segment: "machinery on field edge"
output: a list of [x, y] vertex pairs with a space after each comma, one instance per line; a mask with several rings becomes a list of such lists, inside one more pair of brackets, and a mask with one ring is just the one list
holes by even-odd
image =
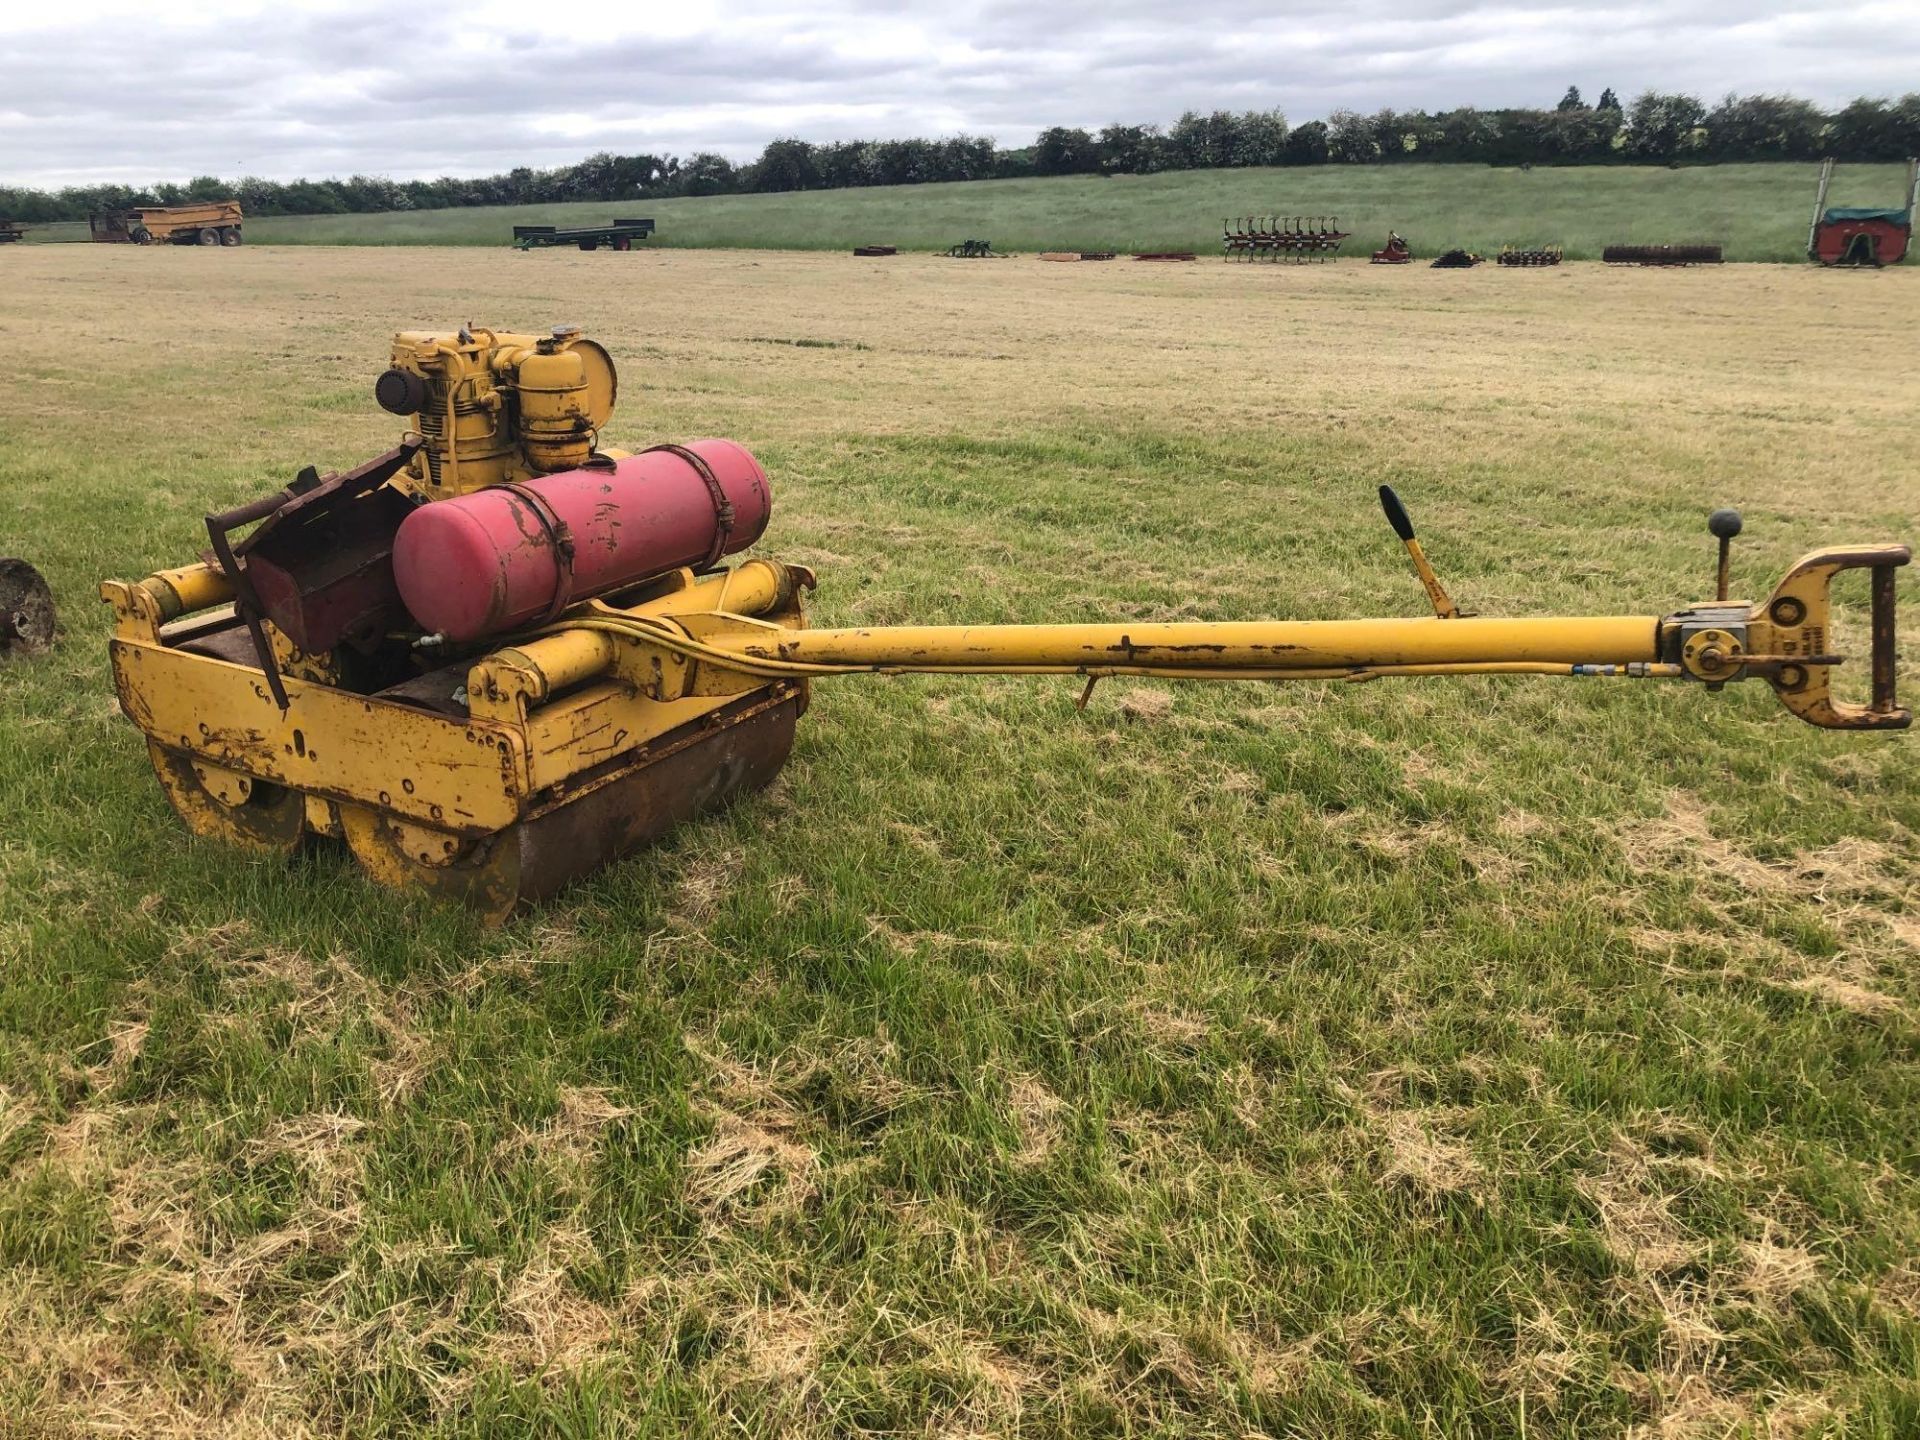
[[1336, 253], [1351, 233], [1339, 229], [1337, 217], [1246, 216], [1223, 219], [1223, 258], [1272, 259], [1288, 257], [1297, 261], [1324, 260]]
[[[284, 490], [207, 520], [211, 559], [101, 588], [114, 613], [111, 660], [121, 707], [143, 734], [163, 791], [189, 829], [255, 851], [290, 853], [314, 835], [340, 838], [375, 881], [469, 903], [494, 922], [693, 815], [771, 781], [786, 759], [813, 680], [848, 674], [1003, 674], [1123, 676], [1262, 681], [1488, 674], [1651, 678], [1720, 686], [1757, 678], [1798, 717], [1829, 729], [1892, 730], [1910, 723], [1895, 697], [1894, 575], [1910, 554], [1898, 543], [1820, 550], [1801, 559], [1761, 604], [1727, 599], [1726, 550], [1738, 517], [1715, 514], [1722, 561], [1717, 599], [1664, 614], [1474, 619], [1458, 609], [1430, 567], [1402, 504], [1385, 486], [1380, 499], [1434, 606], [1431, 617], [1300, 621], [808, 628], [802, 606], [814, 573], [767, 557], [721, 564], [762, 537], [771, 512], [768, 476], [745, 448], [714, 438], [626, 453], [600, 444], [616, 400], [616, 369], [605, 349], [572, 327], [535, 337], [466, 326], [453, 335], [401, 332], [373, 391], [380, 406], [412, 422], [396, 447], [342, 473], [303, 472]], [[1831, 581], [1857, 567], [1871, 571], [1871, 701], [1853, 705], [1836, 697]]]
[[1879, 267], [1904, 260], [1910, 247], [1915, 209], [1920, 207], [1920, 158], [1908, 158], [1903, 207], [1828, 207], [1826, 203], [1836, 162], [1830, 157], [1822, 162], [1808, 241], [1808, 257], [1824, 266]]
[[231, 248], [243, 244], [243, 211], [238, 200], [192, 202], [168, 206], [141, 206], [128, 209], [95, 212], [88, 217], [91, 240], [102, 243], [223, 245]]

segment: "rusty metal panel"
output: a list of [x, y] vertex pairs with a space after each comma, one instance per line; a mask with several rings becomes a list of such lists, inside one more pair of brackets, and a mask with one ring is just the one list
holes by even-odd
[[631, 766], [585, 793], [576, 795], [518, 826], [519, 865], [518, 900], [523, 904], [542, 899], [614, 857], [655, 841], [682, 821], [720, 806], [742, 793], [766, 787], [780, 771], [790, 752], [803, 698], [784, 685], [714, 718], [713, 726], [693, 726], [633, 755]]
[[289, 707], [281, 712], [259, 670], [200, 655], [117, 639], [109, 647], [122, 709], [142, 731], [165, 746], [199, 756], [245, 775], [328, 797], [386, 809], [416, 821], [467, 835], [499, 830], [519, 819], [528, 789], [525, 739], [511, 727], [456, 720], [286, 676]]
[[683, 821], [769, 783], [783, 766], [791, 747], [796, 719], [805, 708], [805, 688], [778, 684], [634, 750], [549, 796], [526, 820], [494, 834], [464, 839], [412, 825], [377, 809], [344, 805], [341, 816], [346, 841], [368, 876], [383, 885], [465, 905], [495, 925], [623, 854], [653, 841]]
[[605, 682], [591, 685], [532, 711], [525, 728], [531, 771], [530, 792], [538, 792], [598, 766], [674, 730], [725, 708], [737, 694], [658, 701], [643, 696], [623, 682]]

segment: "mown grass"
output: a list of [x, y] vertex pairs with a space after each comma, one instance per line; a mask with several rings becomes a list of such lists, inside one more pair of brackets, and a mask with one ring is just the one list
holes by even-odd
[[[939, 252], [967, 238], [987, 238], [1000, 250], [1189, 250], [1217, 256], [1223, 217], [1252, 213], [1336, 217], [1355, 236], [1346, 249], [1363, 257], [1397, 229], [1424, 259], [1456, 246], [1496, 254], [1502, 245], [1562, 245], [1571, 259], [1598, 259], [1607, 243], [1720, 243], [1729, 261], [1802, 262], [1817, 178], [1814, 165], [1776, 163], [1673, 169], [1661, 167], [1511, 168], [1436, 164], [1181, 172], [1142, 177], [1030, 179], [783, 194], [448, 210], [392, 214], [250, 219], [246, 228], [251, 244], [506, 245], [516, 224], [600, 223], [628, 214], [650, 214], [660, 225], [653, 246], [843, 250], [878, 243]], [[1904, 168], [1860, 164], [1839, 169], [1830, 203], [1903, 204]], [[85, 226], [49, 227], [31, 239], [86, 239]]]
[[616, 866], [504, 932], [366, 886], [339, 853], [265, 864], [186, 838], [167, 811], [107, 684], [96, 584], [192, 556], [199, 515], [386, 444], [391, 422], [364, 401], [393, 327], [582, 320], [622, 361], [622, 439], [737, 434], [776, 476], [770, 552], [820, 567], [819, 615], [837, 621], [1420, 613], [1420, 596], [1371, 500], [1381, 478], [1400, 484], [1456, 594], [1485, 613], [1664, 611], [1703, 591], [1711, 504], [1746, 508], [1738, 574], [1750, 590], [1812, 544], [1913, 535], [1912, 375], [1886, 366], [1920, 310], [1912, 276], [1790, 271], [1526, 274], [987, 266], [800, 256], [61, 250], [20, 254], [0, 308], [17, 375], [0, 397], [0, 551], [34, 557], [59, 591], [67, 632], [54, 655], [0, 675], [0, 1434], [213, 1434], [1908, 1435], [1920, 1427], [1920, 1028], [1920, 773], [1906, 738], [1832, 736], [1791, 723], [1764, 692], [1536, 680], [1202, 688], [1108, 681], [1080, 714], [1071, 681], [850, 680], [822, 684], [777, 787]]

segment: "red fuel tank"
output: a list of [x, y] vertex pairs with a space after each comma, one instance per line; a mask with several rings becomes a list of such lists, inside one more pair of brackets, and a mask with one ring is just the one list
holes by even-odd
[[746, 449], [726, 439], [702, 439], [683, 446], [659, 446], [600, 468], [577, 469], [420, 506], [401, 523], [393, 546], [393, 568], [400, 598], [423, 630], [463, 642], [533, 624], [574, 603], [686, 566], [705, 567], [758, 541], [770, 517], [770, 495], [765, 471]]

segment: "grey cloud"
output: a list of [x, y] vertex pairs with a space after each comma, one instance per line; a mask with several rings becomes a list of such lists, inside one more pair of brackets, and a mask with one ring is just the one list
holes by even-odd
[[[708, 148], [746, 159], [777, 134], [833, 139], [968, 131], [1022, 144], [1044, 125], [1168, 121], [1187, 108], [1278, 106], [1296, 121], [1350, 108], [1553, 103], [1568, 83], [1630, 95], [1647, 86], [1687, 89], [1711, 100], [1726, 91], [1786, 91], [1827, 103], [1914, 88], [1920, 68], [1920, 7], [1682, 0], [1662, 5], [1529, 6], [1516, 0], [1307, 0], [1280, 13], [1266, 0], [1064, 0], [1060, 4], [850, 0], [808, 6], [737, 0], [712, 27], [693, 35], [607, 34], [502, 26], [484, 49], [456, 48], [472, 18], [360, 1], [309, 14], [277, 8], [219, 22], [116, 20], [0, 34], [0, 182], [45, 184], [257, 173], [280, 179], [361, 171], [405, 177], [567, 163], [596, 148], [682, 153]], [[882, 50], [875, 39], [905, 25], [904, 38]]]

